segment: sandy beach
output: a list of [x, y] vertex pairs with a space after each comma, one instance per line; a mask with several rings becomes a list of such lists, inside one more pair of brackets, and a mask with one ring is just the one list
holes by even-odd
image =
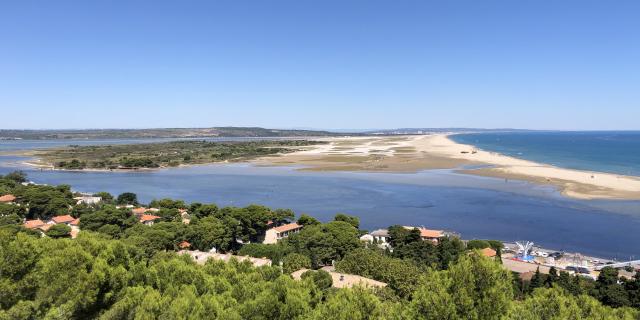
[[506, 179], [515, 179], [556, 186], [562, 194], [570, 197], [584, 199], [640, 199], [640, 178], [606, 173], [583, 171], [561, 168], [520, 159], [478, 149], [472, 146], [457, 143], [448, 138], [448, 134], [435, 134], [431, 135], [327, 138], [328, 144], [310, 147], [306, 150], [274, 157], [266, 157], [252, 162], [262, 165], [300, 165], [304, 168], [300, 170], [333, 171], [404, 172], [408, 173], [428, 169], [453, 169], [474, 164], [482, 168], [475, 169], [460, 169], [462, 173]]

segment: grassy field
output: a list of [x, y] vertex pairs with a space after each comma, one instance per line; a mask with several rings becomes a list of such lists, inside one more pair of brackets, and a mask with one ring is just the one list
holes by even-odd
[[231, 142], [183, 141], [178, 141], [158, 143], [118, 145], [82, 146], [72, 146], [38, 151], [35, 155], [43, 161], [58, 169], [78, 170], [83, 169], [127, 169], [171, 167], [186, 164], [202, 164], [226, 161], [240, 161], [270, 155], [293, 152], [300, 150], [305, 146], [320, 144], [323, 142], [303, 140], [274, 140], [272, 141]]

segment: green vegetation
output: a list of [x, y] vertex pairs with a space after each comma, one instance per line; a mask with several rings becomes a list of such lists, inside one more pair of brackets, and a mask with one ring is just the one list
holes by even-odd
[[73, 146], [37, 151], [35, 155], [47, 162], [53, 164], [55, 168], [72, 170], [87, 169], [127, 169], [168, 167], [186, 164], [202, 164], [226, 161], [236, 161], [245, 160], [257, 157], [297, 151], [298, 147], [319, 144], [323, 142], [300, 140], [273, 140], [271, 141], [232, 142], [183, 141], [122, 145]]
[[299, 137], [322, 136], [337, 136], [346, 134], [344, 133], [336, 133], [325, 131], [268, 129], [256, 127], [214, 127], [212, 128], [169, 128], [147, 129], [96, 129], [74, 130], [14, 130], [0, 129], [0, 139], [117, 139], [140, 138], [193, 138], [216, 137]]
[[[456, 238], [445, 238], [437, 244], [420, 240], [414, 231], [395, 226], [389, 228], [394, 248], [393, 252], [360, 242], [357, 218], [338, 214], [333, 222], [323, 223], [305, 215], [303, 230], [273, 245], [258, 244], [270, 222], [286, 223], [296, 218], [291, 210], [273, 210], [259, 205], [220, 208], [213, 204], [187, 203], [179, 200], [163, 199], [153, 201], [164, 221], [149, 226], [140, 224], [129, 209], [116, 209], [114, 197], [102, 193], [107, 201], [94, 205], [75, 205], [68, 186], [23, 186], [12, 177], [0, 177], [0, 189], [17, 196], [16, 204], [0, 206], [0, 319], [363, 319], [637, 319], [640, 315], [640, 272], [631, 280], [619, 279], [616, 269], [605, 268], [596, 281], [551, 270], [549, 275], [537, 273], [530, 282], [524, 282], [503, 268], [497, 261], [475, 254], [473, 250], [488, 245], [499, 249], [500, 243], [493, 241], [464, 243]], [[254, 267], [249, 263], [210, 261], [198, 266], [189, 256], [177, 256], [178, 244], [187, 240], [193, 249], [209, 251], [213, 246], [220, 251], [273, 259], [273, 266]], [[331, 287], [331, 277], [327, 272], [314, 270], [303, 273], [301, 281], [294, 281], [288, 273], [303, 268], [315, 269], [333, 263], [339, 272], [355, 274], [386, 282], [388, 287], [381, 289], [354, 288], [338, 289]], [[24, 217], [47, 219], [58, 214], [69, 214], [80, 218], [81, 233], [70, 240], [67, 226], [51, 227], [45, 236], [21, 226]], [[183, 224], [176, 212], [187, 209], [191, 216], [191, 224]], [[133, 193], [115, 198], [127, 203], [138, 200]]]

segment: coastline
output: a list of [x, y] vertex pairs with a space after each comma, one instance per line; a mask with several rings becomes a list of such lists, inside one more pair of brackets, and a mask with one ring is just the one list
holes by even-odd
[[[479, 149], [474, 146], [458, 143], [449, 138], [452, 133], [424, 135], [347, 137], [331, 137], [317, 139], [328, 143], [304, 147], [302, 151], [283, 153], [251, 159], [243, 159], [235, 162], [243, 162], [258, 166], [299, 166], [302, 171], [342, 171], [398, 173], [413, 173], [424, 170], [437, 169], [451, 169], [460, 173], [509, 180], [520, 180], [542, 185], [555, 186], [562, 195], [572, 198], [587, 200], [596, 199], [619, 200], [640, 200], [640, 177], [561, 168]], [[150, 172], [177, 167], [144, 168], [134, 169], [57, 169], [39, 159], [35, 151], [20, 152], [20, 156], [28, 156], [36, 158], [20, 163], [43, 170], [78, 172]], [[224, 164], [232, 161], [211, 162], [211, 164]], [[203, 163], [177, 166], [182, 167], [207, 164]]]
[[455, 169], [460, 173], [504, 179], [522, 180], [538, 184], [555, 186], [563, 196], [580, 199], [636, 200], [640, 199], [640, 178], [607, 173], [569, 169], [533, 162], [479, 149], [474, 146], [457, 143], [449, 138], [450, 133], [413, 136], [396, 136], [333, 138], [324, 139], [330, 143], [309, 150], [282, 155], [275, 157], [264, 157], [252, 162], [261, 165], [304, 165], [304, 170], [321, 171], [354, 171], [408, 173], [431, 169]]

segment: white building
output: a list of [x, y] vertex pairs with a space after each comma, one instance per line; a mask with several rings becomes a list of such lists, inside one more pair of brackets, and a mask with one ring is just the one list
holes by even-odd
[[76, 200], [78, 205], [82, 203], [89, 205], [97, 204], [98, 203], [102, 201], [102, 198], [100, 197], [92, 196], [88, 196], [84, 195], [79, 197], [74, 197], [74, 200]]

